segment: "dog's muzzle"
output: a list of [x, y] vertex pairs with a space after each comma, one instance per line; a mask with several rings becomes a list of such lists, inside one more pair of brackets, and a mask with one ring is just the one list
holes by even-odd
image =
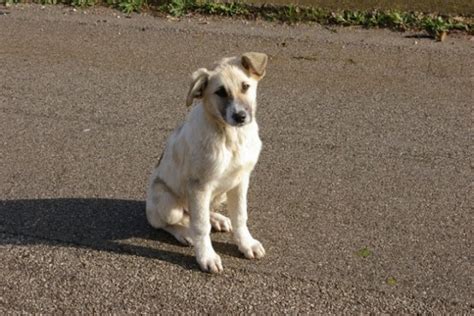
[[240, 112], [235, 113], [232, 115], [232, 119], [239, 125], [245, 123], [247, 118], [247, 113], [244, 111], [238, 111]]
[[226, 113], [226, 120], [229, 125], [238, 127], [242, 126], [251, 122], [251, 114], [248, 109], [244, 106], [237, 103], [235, 103], [231, 105], [233, 106], [228, 107]]

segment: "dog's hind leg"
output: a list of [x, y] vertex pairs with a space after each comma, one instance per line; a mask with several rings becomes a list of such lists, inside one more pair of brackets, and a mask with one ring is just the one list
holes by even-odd
[[178, 240], [181, 244], [191, 246], [194, 244], [193, 241], [191, 231], [189, 227], [178, 224], [174, 225], [169, 225], [162, 228], [164, 230], [174, 236], [176, 240]]
[[186, 221], [184, 209], [178, 202], [173, 193], [169, 192], [158, 185], [155, 185], [148, 193], [146, 204], [146, 213], [147, 219], [150, 225], [155, 228], [164, 230], [171, 234], [181, 243], [188, 245], [193, 245], [192, 241], [191, 232], [189, 228], [189, 220]]
[[163, 190], [159, 190], [149, 193], [146, 203], [146, 213], [148, 221], [153, 228], [162, 228], [168, 225], [173, 225], [177, 224], [181, 222], [183, 218], [184, 211], [182, 207], [178, 202], [172, 193], [167, 192]]

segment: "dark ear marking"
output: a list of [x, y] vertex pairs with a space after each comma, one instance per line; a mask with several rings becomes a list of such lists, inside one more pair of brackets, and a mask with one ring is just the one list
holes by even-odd
[[207, 69], [203, 68], [201, 68], [194, 72], [192, 76], [192, 81], [187, 97], [186, 101], [186, 105], [188, 106], [192, 105], [194, 98], [202, 98], [203, 96], [204, 91], [207, 86], [209, 78], [209, 73]]
[[200, 88], [197, 90], [195, 95], [194, 96], [195, 98], [199, 98], [203, 97], [203, 93], [205, 88], [206, 88], [208, 83], [208, 79], [207, 78], [203, 78], [202, 81]]

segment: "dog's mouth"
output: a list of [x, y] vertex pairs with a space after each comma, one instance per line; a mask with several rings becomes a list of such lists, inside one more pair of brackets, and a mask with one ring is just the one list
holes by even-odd
[[234, 123], [229, 125], [231, 125], [231, 126], [239, 128], [240, 127], [242, 127], [248, 124], [246, 123]]

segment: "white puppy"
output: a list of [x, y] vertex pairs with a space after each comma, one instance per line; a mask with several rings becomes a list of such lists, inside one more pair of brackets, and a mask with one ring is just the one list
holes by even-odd
[[[165, 150], [151, 176], [147, 193], [146, 208], [147, 219], [152, 226], [167, 231], [182, 243], [194, 245], [198, 264], [202, 270], [215, 273], [223, 270], [220, 257], [213, 249], [210, 238], [211, 226], [218, 231], [233, 231], [235, 241], [240, 251], [248, 258], [262, 258], [266, 253], [261, 243], [252, 237], [247, 226], [247, 193], [250, 175], [258, 159], [261, 147], [256, 118], [256, 94], [258, 81], [264, 77], [267, 60], [267, 55], [253, 52], [244, 54], [240, 57], [225, 58], [215, 65], [213, 70], [202, 68], [193, 73], [191, 86], [187, 98], [187, 105], [192, 106], [194, 99], [198, 99], [183, 125], [177, 128], [168, 139]], [[212, 211], [226, 201], [231, 219]]]

